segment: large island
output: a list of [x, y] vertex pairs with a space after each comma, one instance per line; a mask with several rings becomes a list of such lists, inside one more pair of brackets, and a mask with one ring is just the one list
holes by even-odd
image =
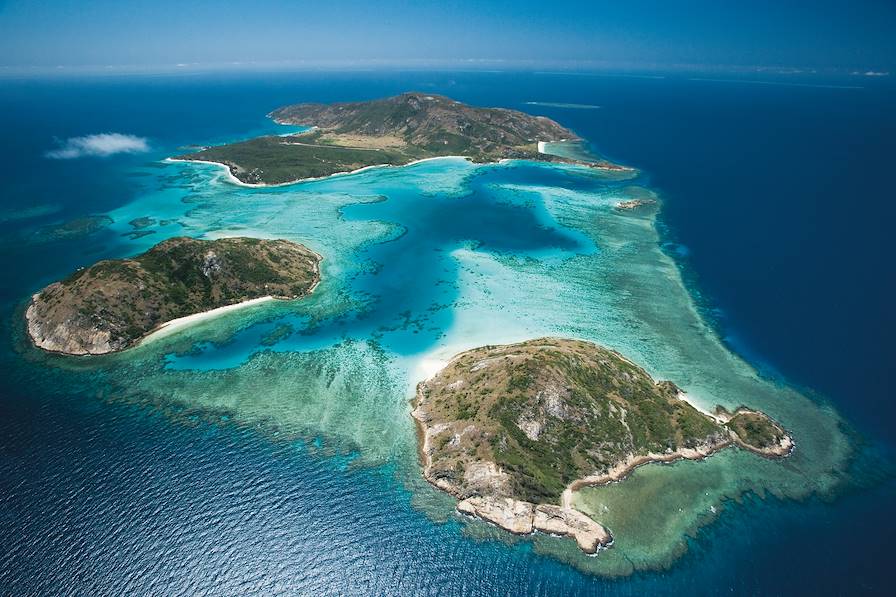
[[477, 162], [495, 162], [505, 159], [520, 159], [575, 162], [595, 167], [618, 169], [622, 168], [603, 161], [582, 162], [550, 155], [539, 151], [540, 143], [574, 140], [579, 137], [551, 119], [508, 109], [473, 107], [440, 95], [411, 92], [388, 98], [362, 102], [328, 104], [304, 103], [280, 108], [269, 114], [277, 123], [312, 127], [309, 131], [295, 135], [262, 137], [240, 142], [206, 148], [196, 152], [178, 156], [173, 159], [216, 163], [226, 166], [233, 177], [244, 184], [263, 185], [283, 184], [358, 170], [375, 166], [398, 166], [424, 159], [448, 156], [462, 156]]
[[66, 279], [49, 285], [34, 296], [26, 312], [28, 333], [35, 345], [45, 350], [74, 355], [101, 354], [123, 350], [135, 344], [150, 333], [174, 320], [267, 297], [297, 299], [311, 293], [320, 279], [319, 269], [320, 256], [303, 245], [284, 240], [266, 240], [250, 238], [233, 238], [206, 240], [179, 237], [166, 240], [134, 258], [102, 261], [76, 272]]
[[480, 347], [457, 355], [438, 374], [418, 386], [413, 416], [419, 424], [424, 475], [433, 485], [459, 498], [457, 510], [491, 522], [514, 533], [527, 534], [536, 531], [573, 537], [584, 551], [592, 553], [612, 540], [610, 531], [572, 506], [572, 494], [578, 487], [618, 481], [640, 464], [686, 459], [701, 459], [734, 443], [768, 458], [788, 456], [794, 444], [788, 434], [765, 414], [742, 408], [730, 414], [720, 408], [714, 416], [694, 408], [671, 381], [655, 382], [645, 371], [617, 353], [586, 341], [544, 337], [518, 344]]

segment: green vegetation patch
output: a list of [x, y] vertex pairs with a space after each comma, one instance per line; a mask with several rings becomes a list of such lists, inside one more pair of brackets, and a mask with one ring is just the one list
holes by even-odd
[[211, 161], [227, 165], [239, 180], [250, 183], [281, 184], [307, 178], [325, 177], [338, 172], [348, 172], [365, 167], [379, 165], [403, 165], [416, 159], [414, 154], [391, 149], [365, 149], [342, 147], [329, 144], [307, 143], [276, 136], [267, 136], [232, 144], [210, 148], [196, 153], [182, 156], [178, 159]]
[[739, 411], [726, 423], [727, 427], [736, 433], [738, 437], [744, 444], [759, 449], [767, 449], [778, 445], [786, 436], [785, 431], [776, 423], [764, 414], [750, 411]]

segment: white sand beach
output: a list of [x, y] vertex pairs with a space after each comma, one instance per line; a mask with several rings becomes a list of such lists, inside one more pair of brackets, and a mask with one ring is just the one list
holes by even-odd
[[238, 310], [270, 301], [275, 300], [274, 296], [265, 296], [221, 307], [179, 318], [166, 322], [162, 324], [141, 340], [139, 344], [143, 344], [169, 335], [193, 324], [220, 316], [222, 314]]
[[350, 171], [334, 173], [330, 175], [319, 177], [308, 177], [280, 183], [268, 184], [270, 183], [247, 183], [240, 180], [234, 176], [227, 165], [217, 162], [202, 160], [188, 160], [169, 157], [164, 159], [163, 162], [170, 163], [178, 162], [185, 163], [199, 163], [213, 165], [222, 168], [226, 173], [228, 182], [239, 186], [251, 188], [259, 188], [282, 187], [305, 182], [309, 182], [350, 175], [373, 169], [384, 168], [400, 168], [434, 160], [453, 159], [464, 159], [469, 160], [469, 156], [453, 155], [448, 156], [438, 156], [411, 161], [406, 164], [397, 165], [389, 164], [379, 164], [367, 166]]

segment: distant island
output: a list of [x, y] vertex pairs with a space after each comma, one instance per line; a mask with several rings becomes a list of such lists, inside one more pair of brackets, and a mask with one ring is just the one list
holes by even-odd
[[513, 533], [526, 534], [538, 531], [575, 538], [581, 549], [591, 554], [612, 540], [611, 532], [572, 506], [572, 492], [581, 487], [620, 480], [639, 464], [687, 459], [701, 459], [733, 443], [767, 457], [784, 457], [794, 448], [791, 437], [765, 414], [742, 408], [732, 413], [717, 408], [716, 417], [702, 412], [682, 398], [682, 392], [670, 381], [655, 382], [644, 370], [613, 351], [585, 341], [554, 338], [543, 338], [510, 345], [481, 347], [456, 355], [442, 371], [418, 386], [412, 415], [419, 425], [424, 475], [432, 484], [458, 498], [458, 511], [492, 522]]
[[649, 205], [653, 205], [657, 202], [652, 199], [632, 199], [618, 202], [615, 206], [616, 209], [623, 210], [634, 210], [640, 207]]
[[302, 297], [313, 291], [320, 278], [319, 270], [320, 256], [303, 245], [284, 240], [266, 240], [250, 238], [233, 238], [206, 240], [178, 237], [163, 241], [144, 253], [133, 258], [101, 261], [43, 289], [34, 295], [26, 313], [28, 333], [35, 345], [45, 350], [73, 355], [102, 354], [123, 350], [132, 346], [151, 332], [182, 318], [270, 297], [291, 299]]
[[625, 169], [605, 161], [580, 161], [546, 154], [539, 150], [543, 143], [577, 140], [576, 134], [548, 118], [508, 109], [473, 107], [440, 95], [411, 92], [393, 97], [371, 101], [333, 104], [305, 103], [282, 107], [269, 114], [277, 123], [313, 127], [307, 132], [285, 136], [265, 136], [241, 142], [204, 148], [171, 159], [214, 163], [226, 166], [238, 182], [254, 185], [276, 185], [352, 172], [375, 166], [398, 166], [436, 157], [461, 156], [480, 163], [496, 162], [507, 158], [576, 163], [598, 168]]

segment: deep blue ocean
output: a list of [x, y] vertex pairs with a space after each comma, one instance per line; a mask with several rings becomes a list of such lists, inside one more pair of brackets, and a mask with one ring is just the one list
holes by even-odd
[[[410, 494], [383, 468], [351, 468], [338, 456], [326, 456], [234, 425], [173, 421], [163, 410], [107, 399], [102, 388], [59, 385], [52, 391], [31, 387], [35, 364], [22, 353], [20, 316], [23, 303], [35, 290], [86, 263], [115, 253], [114, 245], [87, 255], [79, 239], [27, 242], [40, 227], [125, 206], [141, 190], [129, 167], [161, 159], [187, 144], [232, 140], [274, 130], [264, 114], [289, 102], [370, 99], [413, 89], [441, 93], [472, 104], [517, 108], [554, 118], [589, 141], [597, 153], [643, 170], [664, 201], [660, 221], [665, 250], [676, 259], [702, 311], [728, 345], [768, 376], [833, 404], [851, 425], [856, 445], [891, 462], [896, 435], [893, 375], [896, 283], [891, 232], [896, 212], [890, 165], [896, 154], [896, 86], [885, 78], [736, 80], [675, 74], [656, 78], [581, 74], [453, 72], [343, 72], [339, 73], [213, 74], [0, 80], [0, 490], [0, 595], [437, 594], [441, 595], [844, 594], [886, 594], [896, 524], [890, 512], [896, 493], [891, 469], [866, 472], [866, 482], [826, 502], [794, 503], [748, 496], [691, 539], [689, 552], [668, 570], [615, 579], [594, 578], [534, 551], [524, 542], [513, 546], [463, 537], [454, 521], [437, 524], [411, 508], [389, 510], [382, 504], [411, 502]], [[151, 154], [63, 161], [45, 159], [58, 140], [101, 132], [121, 132], [149, 138]], [[593, 105], [596, 109], [563, 108], [550, 103]], [[334, 504], [320, 498], [321, 492], [341, 496]]]

